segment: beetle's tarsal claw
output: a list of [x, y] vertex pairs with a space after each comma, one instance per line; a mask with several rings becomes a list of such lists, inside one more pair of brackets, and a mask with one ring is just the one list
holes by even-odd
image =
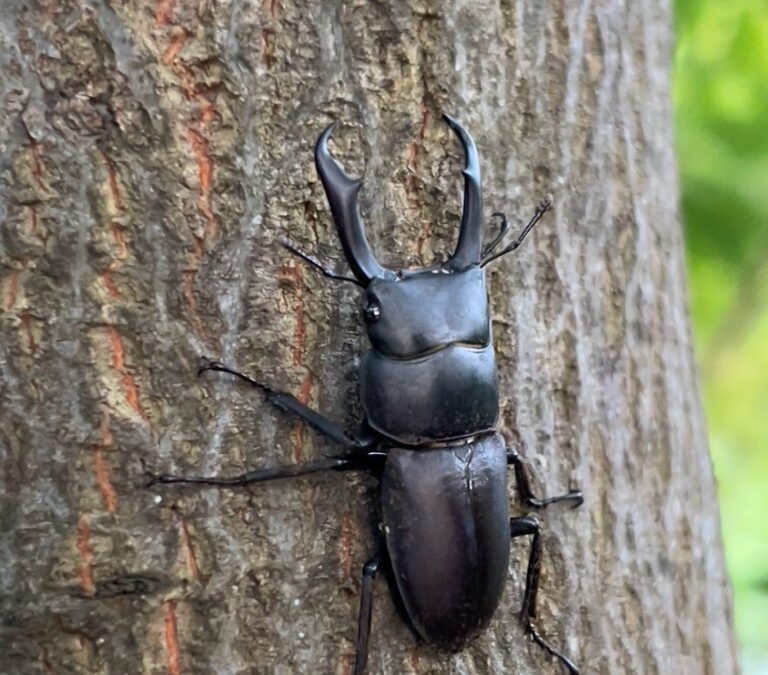
[[144, 486], [146, 488], [150, 488], [162, 482], [162, 475], [156, 475], [149, 472], [145, 472], [145, 477], [147, 481]]
[[569, 675], [580, 675], [579, 670], [572, 661], [552, 647], [548, 642], [543, 639], [529, 618], [525, 618], [523, 622], [527, 631], [535, 643], [547, 652], [551, 656], [559, 660], [563, 666], [567, 669]]
[[578, 489], [572, 486], [569, 486], [569, 492], [567, 496], [569, 499], [573, 501], [571, 508], [576, 508], [582, 505], [584, 501], [583, 493]]
[[199, 360], [199, 364], [197, 370], [197, 377], [201, 376], [205, 372], [211, 370], [218, 370], [222, 368], [223, 364], [215, 360], [210, 359], [205, 356], [201, 356]]
[[207, 356], [201, 355], [198, 360], [197, 374], [198, 378], [206, 369], [207, 370], [211, 361]]

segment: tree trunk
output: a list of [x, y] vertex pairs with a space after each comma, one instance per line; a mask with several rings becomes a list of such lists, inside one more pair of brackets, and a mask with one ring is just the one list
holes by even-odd
[[[556, 205], [519, 251], [494, 265], [489, 276], [502, 399], [501, 432], [531, 460], [538, 492], [559, 493], [572, 482], [586, 493], [581, 509], [542, 512], [544, 555], [539, 618], [541, 632], [588, 673], [733, 674], [737, 669], [715, 494], [691, 346], [672, 137], [668, 81], [671, 41], [669, 9], [647, 0], [621, 3], [440, 2], [304, 3], [236, 0], [6, 1], [0, 33], [2, 217], [1, 296], [2, 495], [0, 648], [5, 673], [350, 673], [363, 564], [374, 550], [377, 485], [364, 475], [330, 474], [237, 490], [145, 489], [144, 471], [228, 474], [331, 454], [337, 449], [229, 378], [195, 376], [200, 354], [216, 357], [295, 395], [353, 428], [361, 418], [356, 371], [364, 346], [355, 288], [327, 280], [289, 256], [274, 240], [285, 234], [342, 270], [343, 259], [312, 159], [312, 146], [322, 127], [338, 118], [334, 151], [351, 173], [364, 174], [363, 207], [370, 239], [384, 263], [426, 265], [451, 250], [459, 224], [461, 150], [438, 114], [450, 111], [474, 134], [480, 153], [487, 213], [504, 209], [515, 224], [526, 220], [538, 200], [550, 192]], [[400, 616], [384, 580], [375, 589], [370, 673], [560, 673], [564, 670], [525, 637], [517, 619], [528, 547], [515, 541], [506, 593], [489, 630], [462, 653], [450, 655], [418, 643]]]

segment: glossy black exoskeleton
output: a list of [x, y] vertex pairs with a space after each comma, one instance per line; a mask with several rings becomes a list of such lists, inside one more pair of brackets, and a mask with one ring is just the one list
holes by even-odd
[[200, 369], [231, 373], [264, 392], [271, 403], [297, 416], [347, 449], [343, 455], [248, 473], [230, 478], [157, 476], [150, 482], [235, 486], [328, 470], [370, 469], [380, 480], [383, 545], [379, 553], [364, 566], [354, 673], [361, 675], [366, 669], [373, 581], [382, 563], [390, 563], [402, 603], [413, 628], [426, 641], [454, 651], [462, 648], [487, 626], [498, 606], [507, 574], [511, 537], [532, 536], [521, 619], [527, 633], [572, 673], [578, 672], [572, 662], [549, 645], [534, 628], [541, 548], [538, 520], [529, 516], [510, 518], [507, 500], [507, 466], [513, 465], [520, 501], [532, 509], [562, 500], [579, 506], [583, 498], [578, 490], [545, 500], [533, 497], [524, 463], [495, 430], [498, 416], [498, 389], [484, 266], [518, 246], [550, 205], [544, 201], [514, 241], [497, 251], [508, 230], [505, 217], [498, 235], [486, 246], [482, 245], [482, 203], [479, 164], [475, 143], [463, 127], [449, 116], [443, 116], [462, 143], [465, 155], [463, 212], [457, 249], [447, 262], [424, 270], [390, 270], [379, 265], [366, 239], [358, 206], [359, 180], [350, 179], [329, 155], [327, 144], [334, 125], [324, 131], [316, 144], [315, 161], [353, 278], [336, 274], [286, 240], [283, 245], [328, 277], [358, 284], [363, 292], [362, 314], [372, 346], [361, 362], [361, 393], [365, 419], [361, 433], [351, 438], [339, 426], [286, 393], [277, 391], [217, 362], [205, 361]]

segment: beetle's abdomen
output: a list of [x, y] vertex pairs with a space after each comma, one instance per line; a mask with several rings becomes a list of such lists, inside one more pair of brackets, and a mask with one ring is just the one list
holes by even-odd
[[456, 439], [494, 429], [498, 414], [497, 378], [494, 354], [492, 345], [482, 349], [453, 345], [417, 359], [392, 359], [374, 351], [366, 352], [361, 365], [361, 387], [362, 401], [368, 423], [379, 433], [408, 445], [420, 445], [431, 441]]
[[506, 486], [506, 455], [503, 441], [499, 435], [493, 433], [474, 443], [449, 448], [410, 450], [398, 448], [390, 450], [386, 463], [382, 484], [383, 517], [387, 546], [399, 590], [412, 625], [426, 641], [454, 650], [460, 649], [486, 627], [498, 605], [507, 574], [509, 551], [509, 519]]

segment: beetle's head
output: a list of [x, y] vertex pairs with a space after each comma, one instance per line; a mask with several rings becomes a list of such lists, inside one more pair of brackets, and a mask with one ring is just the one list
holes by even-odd
[[460, 139], [465, 154], [463, 211], [457, 247], [452, 256], [440, 265], [420, 272], [396, 271], [385, 268], [377, 261], [366, 238], [358, 203], [361, 180], [349, 178], [330, 156], [327, 145], [334, 126], [330, 126], [320, 135], [315, 150], [316, 166], [327, 195], [346, 259], [359, 283], [364, 287], [363, 316], [373, 346], [380, 352], [397, 357], [412, 357], [454, 343], [480, 347], [487, 346], [491, 340], [484, 275], [481, 267], [482, 205], [479, 161], [475, 143], [467, 131], [451, 117], [444, 115], [446, 121]]
[[413, 358], [452, 344], [458, 344], [479, 348], [488, 346], [491, 337], [488, 304], [483, 271], [477, 264], [465, 270], [447, 273], [438, 269], [396, 279], [372, 279], [363, 293], [362, 315], [373, 347], [380, 353], [397, 358]]

